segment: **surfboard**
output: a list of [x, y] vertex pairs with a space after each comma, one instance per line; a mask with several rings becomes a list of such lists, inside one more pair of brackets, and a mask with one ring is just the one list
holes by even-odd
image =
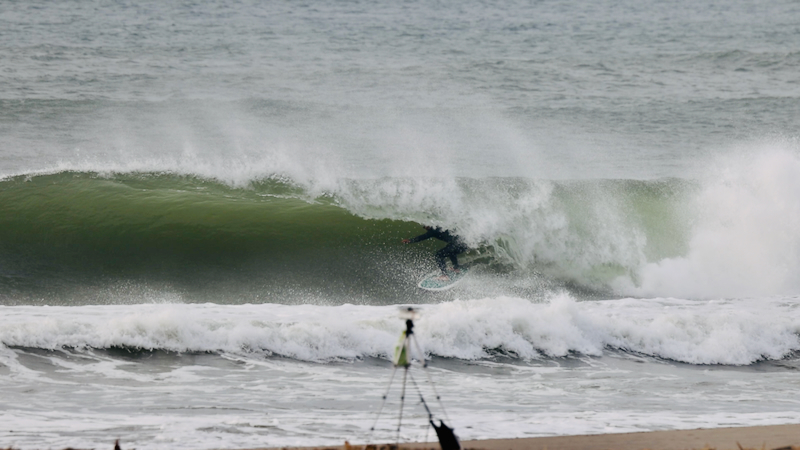
[[468, 273], [468, 269], [462, 267], [459, 272], [453, 272], [448, 270], [449, 280], [441, 280], [437, 279], [441, 276], [441, 271], [438, 270], [427, 275], [417, 284], [419, 288], [431, 291], [442, 291], [450, 289], [456, 285], [466, 277]]

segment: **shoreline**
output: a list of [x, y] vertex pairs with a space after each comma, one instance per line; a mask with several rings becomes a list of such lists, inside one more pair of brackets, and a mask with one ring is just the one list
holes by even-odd
[[[766, 450], [800, 450], [800, 424], [680, 430], [655, 431], [590, 435], [560, 436], [506, 439], [469, 440], [460, 442], [463, 450], [631, 450], [712, 450], [741, 450], [745, 449]], [[250, 450], [312, 450], [365, 450], [364, 444], [344, 444], [339, 446], [295, 447], [263, 448]], [[400, 444], [399, 449], [419, 450], [440, 448], [438, 442]], [[393, 443], [372, 444], [368, 448], [377, 450], [395, 448]]]

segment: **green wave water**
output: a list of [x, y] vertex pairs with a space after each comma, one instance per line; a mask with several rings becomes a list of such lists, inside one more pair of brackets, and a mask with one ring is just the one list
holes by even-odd
[[[504, 287], [518, 294], [558, 283], [579, 289], [604, 290], [609, 279], [630, 272], [644, 259], [656, 259], [681, 251], [682, 231], [675, 214], [675, 198], [687, 189], [681, 181], [611, 181], [547, 183], [546, 198], [527, 213], [519, 208], [533, 194], [532, 181], [519, 179], [457, 180], [457, 200], [440, 197], [440, 203], [421, 202], [418, 212], [393, 202], [386, 186], [404, 186], [412, 181], [392, 179], [343, 182], [338, 192], [311, 193], [288, 180], [268, 178], [239, 188], [209, 179], [169, 173], [129, 173], [62, 172], [11, 177], [0, 182], [0, 280], [5, 305], [26, 302], [68, 304], [137, 302], [149, 295], [154, 300], [179, 301], [315, 303], [380, 303], [431, 301], [416, 288], [416, 280], [434, 267], [432, 253], [443, 244], [433, 241], [403, 247], [400, 240], [422, 233], [419, 217], [459, 231], [476, 249], [465, 257], [482, 262], [483, 271], [510, 282]], [[620, 232], [617, 245], [597, 236]], [[645, 234], [638, 246], [627, 232]], [[606, 224], [601, 221], [612, 205], [615, 212]]]
[[222, 296], [224, 301], [293, 300], [286, 290], [308, 293], [336, 291], [335, 286], [347, 286], [342, 280], [359, 279], [352, 302], [371, 292], [366, 285], [392, 285], [374, 255], [381, 253], [386, 260], [402, 237], [417, 231], [415, 225], [398, 221], [366, 221], [325, 200], [304, 199], [293, 187], [279, 182], [269, 182], [252, 189], [233, 189], [213, 181], [175, 175], [133, 174], [102, 176], [91, 173], [60, 173], [8, 179], [0, 183], [0, 203], [4, 212], [0, 219], [1, 281], [6, 287], [6, 304], [16, 298], [43, 297], [46, 302], [62, 299], [69, 303], [87, 301], [117, 301], [121, 295], [119, 286], [137, 286], [132, 295], [140, 295], [143, 288], [179, 292], [197, 300], [215, 300]]

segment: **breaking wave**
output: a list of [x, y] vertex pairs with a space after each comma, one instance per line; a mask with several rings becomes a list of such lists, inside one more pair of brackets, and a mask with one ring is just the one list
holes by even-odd
[[618, 296], [704, 298], [791, 295], [800, 289], [800, 158], [791, 151], [774, 150], [727, 160], [701, 179], [551, 181], [514, 178], [410, 178], [340, 179], [311, 184], [277, 175], [235, 185], [212, 178], [166, 172], [61, 172], [12, 176], [0, 181], [0, 283], [5, 287], [4, 304], [21, 304], [34, 298], [52, 304], [123, 303], [128, 294], [134, 302], [148, 291], [171, 292], [185, 301], [380, 304], [427, 301], [415, 288], [417, 278], [433, 268], [434, 241], [402, 247], [400, 240], [421, 233], [420, 224], [434, 224], [455, 230], [474, 248], [465, 258], [474, 262], [481, 281], [448, 298], [511, 295], [536, 298], [563, 287], [579, 297]]
[[[694, 364], [721, 364], [746, 365], [763, 360], [781, 360], [800, 350], [800, 319], [792, 300], [693, 301], [669, 299], [629, 299], [577, 302], [569, 294], [554, 294], [542, 304], [512, 297], [460, 300], [422, 307], [422, 316], [414, 327], [424, 352], [429, 356], [472, 360], [501, 357], [525, 360], [577, 356], [599, 356], [610, 350]], [[9, 347], [61, 350], [126, 349], [130, 351], [208, 352], [257, 357], [279, 356], [306, 361], [322, 362], [373, 357], [389, 358], [403, 326], [394, 306], [345, 306], [281, 305], [151, 304], [67, 307], [2, 306], [0, 342]]]

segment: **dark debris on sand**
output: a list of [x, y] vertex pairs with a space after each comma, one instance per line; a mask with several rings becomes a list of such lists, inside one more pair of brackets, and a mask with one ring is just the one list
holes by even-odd
[[[402, 450], [410, 448], [402, 445], [391, 444], [367, 445], [352, 445], [347, 442], [342, 446], [303, 447], [284, 447], [279, 450]], [[718, 449], [714, 447], [705, 447], [701, 449], [693, 449], [696, 450], [800, 450], [800, 447], [792, 445], [788, 446], [773, 448], [769, 448], [764, 447], [758, 448], [747, 448], [742, 446], [737, 443], [739, 449]], [[421, 447], [415, 446], [413, 450], [439, 450], [439, 447]], [[481, 450], [481, 447], [465, 446], [461, 450]], [[114, 446], [114, 450], [122, 450], [118, 439]], [[96, 450], [94, 449], [80, 449], [68, 447], [62, 450]], [[0, 450], [21, 450], [11, 447], [5, 447]], [[659, 450], [657, 449], [642, 449], [645, 450]], [[128, 450], [135, 450], [134, 447]], [[181, 450], [177, 447], [176, 450]]]

